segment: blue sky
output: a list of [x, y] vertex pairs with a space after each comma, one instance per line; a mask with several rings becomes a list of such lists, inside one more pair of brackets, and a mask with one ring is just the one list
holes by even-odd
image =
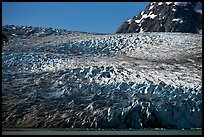
[[116, 29], [126, 20], [136, 15], [144, 9], [150, 2], [2, 2], [2, 25], [27, 25], [43, 27], [48, 27], [66, 29], [78, 31], [92, 32], [103, 33], [115, 33]]

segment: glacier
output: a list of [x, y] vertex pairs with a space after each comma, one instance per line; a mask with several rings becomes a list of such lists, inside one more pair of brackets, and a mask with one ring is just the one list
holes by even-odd
[[[66, 31], [55, 29], [49, 29], [25, 27], [13, 27], [11, 30], [10, 40], [2, 47], [2, 128], [83, 128], [122, 129], [161, 128], [179, 129], [188, 128], [201, 128], [202, 122], [202, 64], [201, 60], [202, 54], [202, 35], [198, 34], [184, 33], [161, 33], [157, 32], [151, 33], [146, 32], [142, 33], [118, 34], [95, 34]], [[19, 30], [17, 34], [14, 30]]]

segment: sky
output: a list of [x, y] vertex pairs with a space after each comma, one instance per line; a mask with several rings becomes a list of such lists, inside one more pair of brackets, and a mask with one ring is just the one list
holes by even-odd
[[114, 33], [117, 29], [124, 21], [137, 15], [150, 3], [148, 2], [2, 2], [2, 25], [14, 25], [19, 26], [28, 25], [36, 27], [36, 26], [41, 27], [49, 28], [49, 27], [61, 29], [66, 29], [76, 31], [90, 32], [103, 33]]

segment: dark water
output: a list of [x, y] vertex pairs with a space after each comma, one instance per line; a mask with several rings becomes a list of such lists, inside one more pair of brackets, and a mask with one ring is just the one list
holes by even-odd
[[130, 131], [126, 130], [120, 131], [86, 131], [88, 130], [82, 131], [84, 130], [76, 131], [64, 131], [54, 130], [50, 130], [40, 131], [42, 130], [36, 131], [2, 131], [2, 135], [202, 135], [202, 130], [200, 129], [198, 130], [136, 130]]

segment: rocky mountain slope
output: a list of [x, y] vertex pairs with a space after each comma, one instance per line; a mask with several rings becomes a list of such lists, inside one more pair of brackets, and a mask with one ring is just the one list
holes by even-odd
[[117, 29], [116, 33], [122, 33], [153, 32], [178, 32], [193, 33], [197, 33], [201, 34], [202, 32], [202, 3], [200, 2], [154, 2], [150, 4], [144, 9], [144, 11], [139, 12], [139, 15], [135, 16], [132, 18], [127, 20]]
[[[120, 34], [113, 34], [105, 35], [75, 32], [55, 29], [52, 33], [48, 33], [47, 29], [24, 26], [3, 26], [3, 30], [7, 30], [6, 35], [9, 41], [4, 43], [2, 50], [2, 128], [25, 128], [29, 127], [46, 128], [84, 128], [125, 129], [132, 128], [136, 129], [143, 128], [201, 128], [202, 122], [202, 35], [198, 34], [182, 33], [142, 33]], [[26, 34], [31, 30], [36, 30], [35, 33]], [[25, 33], [21, 35], [16, 30], [24, 31]]]

